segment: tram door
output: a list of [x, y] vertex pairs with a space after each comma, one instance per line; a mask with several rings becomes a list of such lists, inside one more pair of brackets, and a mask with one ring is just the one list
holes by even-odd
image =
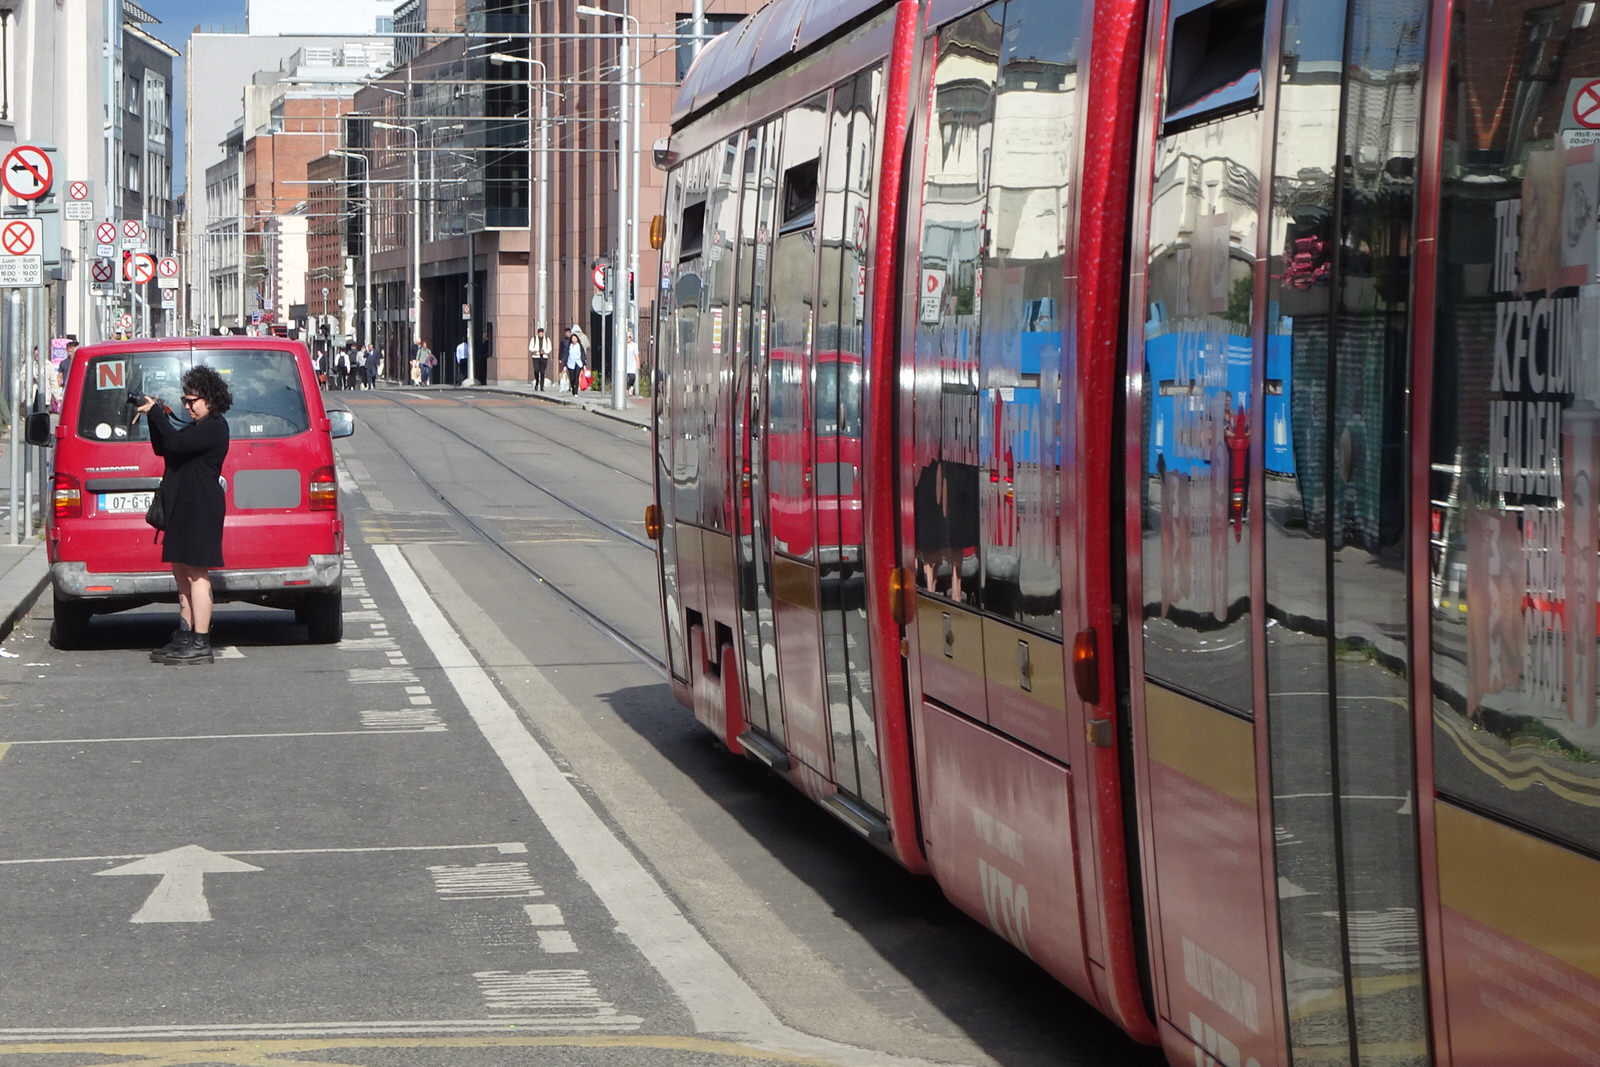
[[1136, 201], [1147, 231], [1135, 252], [1129, 375], [1135, 383], [1126, 489], [1140, 507], [1128, 539], [1141, 584], [1131, 589], [1134, 747], [1140, 767], [1144, 875], [1151, 892], [1154, 995], [1168, 1052], [1243, 1064], [1327, 1062], [1406, 1065], [1430, 1062], [1421, 945], [1407, 558], [1407, 440], [1413, 176], [1420, 120], [1420, 90], [1369, 107], [1365, 87], [1424, 67], [1426, 0], [1395, 0], [1378, 19], [1353, 2], [1290, 0], [1278, 5], [1176, 0], [1156, 4], [1149, 24], [1164, 60], [1153, 130], [1150, 182]]
[[783, 738], [783, 706], [778, 674], [777, 647], [772, 595], [772, 550], [767, 488], [768, 299], [770, 290], [770, 240], [776, 195], [777, 121], [751, 130], [745, 141], [739, 229], [739, 267], [735, 316], [734, 459], [740, 485], [736, 498], [741, 612], [740, 621], [747, 720], [759, 735], [745, 744], [759, 755], [770, 757]]

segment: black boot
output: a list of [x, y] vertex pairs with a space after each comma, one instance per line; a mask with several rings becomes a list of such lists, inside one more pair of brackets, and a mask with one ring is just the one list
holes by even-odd
[[209, 664], [214, 662], [213, 652], [209, 633], [192, 632], [187, 635], [188, 639], [184, 647], [165, 656], [161, 662], [171, 665], [183, 666], [202, 663]]
[[151, 662], [159, 663], [164, 662], [167, 656], [186, 647], [189, 642], [192, 632], [188, 624], [181, 622], [179, 626], [173, 633], [165, 645], [151, 652], [149, 656]]

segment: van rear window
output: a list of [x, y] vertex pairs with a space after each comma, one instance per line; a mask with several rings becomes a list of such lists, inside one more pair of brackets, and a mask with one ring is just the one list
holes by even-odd
[[203, 362], [218, 371], [227, 382], [232, 394], [232, 407], [226, 416], [231, 439], [285, 437], [307, 432], [311, 427], [299, 369], [292, 353], [273, 350], [228, 350], [197, 353], [196, 363]]
[[144, 418], [134, 419], [134, 406], [127, 401], [130, 391], [159, 397], [175, 411], [182, 411], [181, 377], [188, 365], [188, 352], [120, 353], [95, 357], [85, 367], [77, 428], [80, 437], [101, 441], [148, 441], [148, 430]]

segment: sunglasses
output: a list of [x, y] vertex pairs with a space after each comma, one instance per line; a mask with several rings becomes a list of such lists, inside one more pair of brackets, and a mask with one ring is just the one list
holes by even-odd
[[186, 395], [182, 397], [182, 403], [186, 406], [191, 406], [202, 399], [202, 398], [198, 396]]

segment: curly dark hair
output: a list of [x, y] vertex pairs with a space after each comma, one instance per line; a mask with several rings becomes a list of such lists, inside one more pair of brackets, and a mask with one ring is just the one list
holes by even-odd
[[223, 377], [211, 367], [202, 364], [195, 366], [186, 372], [182, 380], [182, 387], [187, 394], [200, 397], [206, 401], [210, 415], [222, 416], [231, 408], [232, 398], [230, 389]]

